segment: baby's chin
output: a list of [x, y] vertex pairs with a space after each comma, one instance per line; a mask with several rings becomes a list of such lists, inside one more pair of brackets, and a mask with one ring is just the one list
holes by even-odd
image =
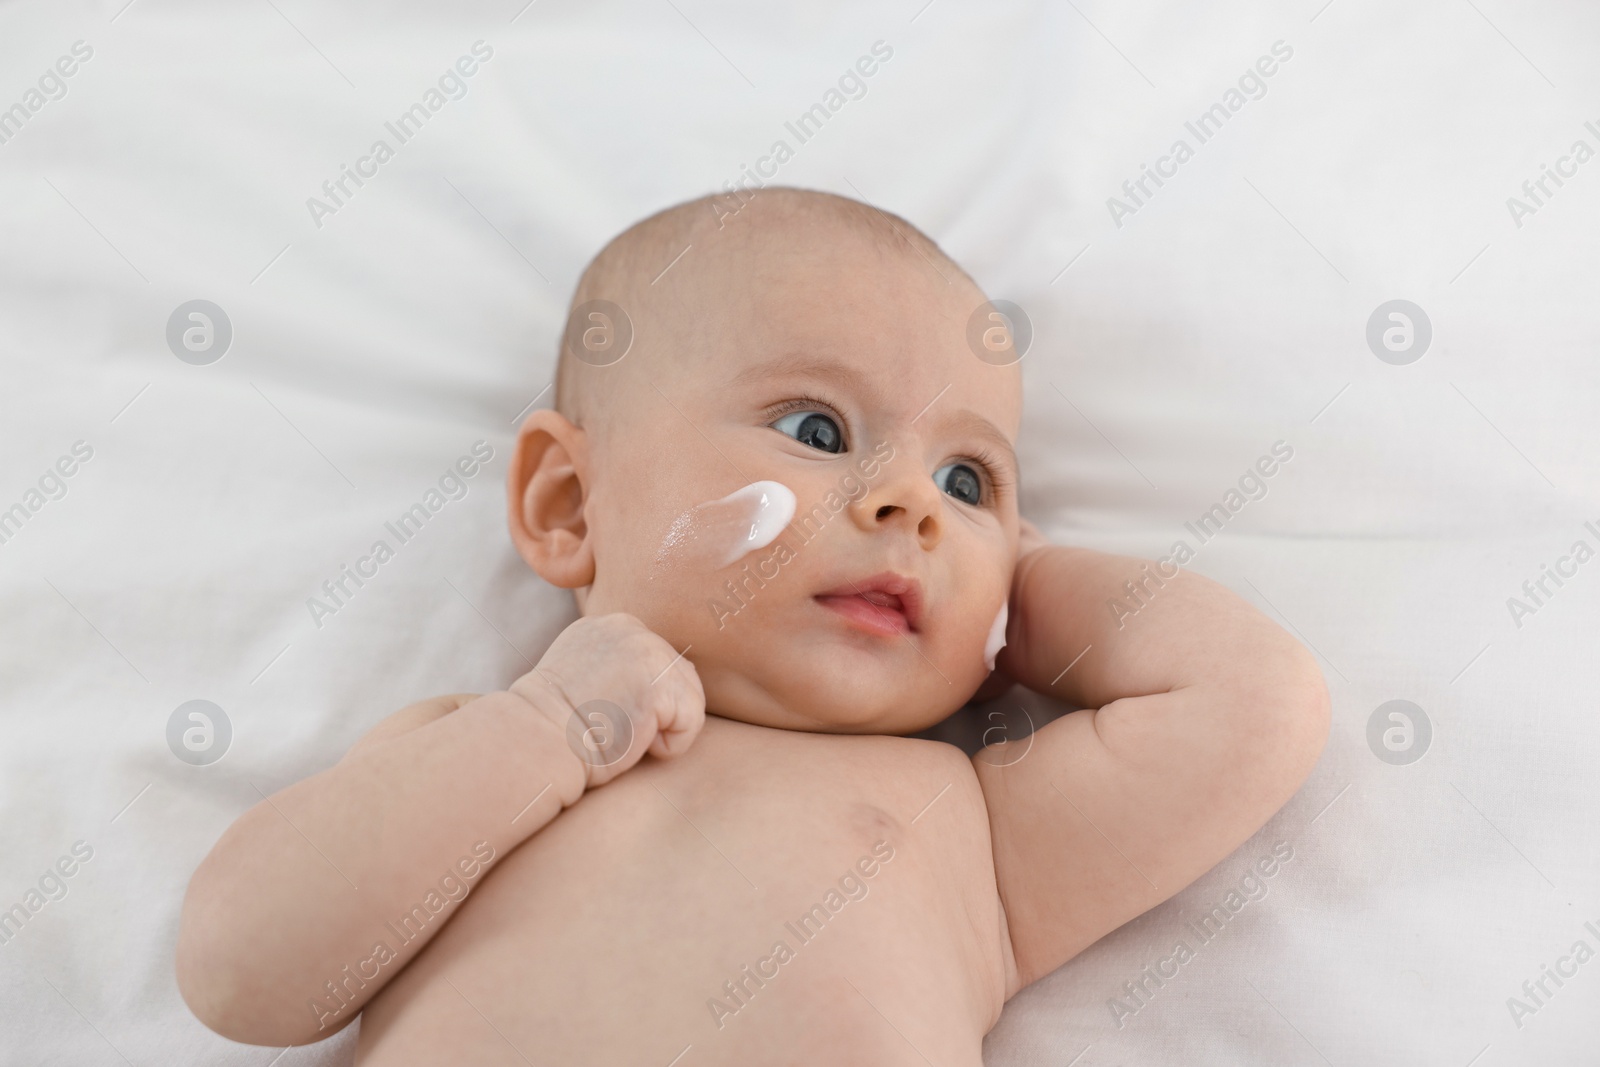
[[877, 679], [872, 683], [850, 682], [831, 676], [827, 665], [817, 664], [803, 685], [785, 685], [781, 681], [755, 678], [733, 668], [696, 664], [706, 695], [707, 712], [721, 717], [772, 728], [826, 733], [902, 735], [917, 733], [944, 720], [968, 700], [976, 686], [956, 692], [942, 682], [933, 695], [905, 680]]

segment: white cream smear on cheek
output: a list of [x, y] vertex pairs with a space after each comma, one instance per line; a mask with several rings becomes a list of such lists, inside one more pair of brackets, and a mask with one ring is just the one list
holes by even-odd
[[701, 504], [680, 515], [670, 527], [656, 555], [656, 565], [698, 565], [718, 569], [728, 566], [749, 553], [770, 545], [792, 521], [797, 505], [795, 494], [781, 483], [765, 480], [752, 483], [720, 499]]
[[986, 643], [984, 652], [986, 668], [992, 672], [995, 668], [996, 656], [1007, 645], [1005, 636], [1008, 619], [1009, 601], [1002, 603], [989, 633]]

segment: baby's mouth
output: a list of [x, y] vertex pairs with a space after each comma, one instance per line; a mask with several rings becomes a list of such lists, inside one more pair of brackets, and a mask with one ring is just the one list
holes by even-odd
[[919, 583], [914, 579], [891, 573], [884, 573], [857, 581], [851, 581], [814, 597], [818, 603], [838, 614], [857, 628], [870, 633], [886, 636], [899, 636], [917, 631], [922, 607], [922, 596]]

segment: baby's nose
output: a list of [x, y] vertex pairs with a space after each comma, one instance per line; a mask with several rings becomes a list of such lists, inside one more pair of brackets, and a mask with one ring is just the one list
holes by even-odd
[[881, 530], [903, 527], [915, 536], [924, 550], [930, 550], [938, 544], [942, 536], [940, 493], [929, 477], [888, 480], [875, 487], [861, 502], [855, 511], [858, 523], [866, 530]]

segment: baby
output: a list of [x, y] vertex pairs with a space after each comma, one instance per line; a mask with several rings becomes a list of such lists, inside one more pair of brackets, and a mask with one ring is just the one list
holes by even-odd
[[[835, 195], [769, 187], [743, 203], [718, 196], [677, 206], [633, 226], [598, 254], [579, 282], [561, 353], [555, 406], [525, 420], [509, 465], [509, 524], [517, 551], [544, 580], [574, 590], [581, 616], [508, 691], [427, 699], [385, 718], [335, 766], [263, 800], [225, 833], [190, 881], [177, 948], [177, 981], [204, 1024], [232, 1040], [273, 1046], [318, 1042], [362, 1015], [358, 1065], [981, 1064], [981, 1044], [1008, 999], [1114, 929], [1184, 888], [1252, 835], [1308, 776], [1327, 734], [1329, 703], [1317, 664], [1294, 640], [1239, 598], [1203, 577], [1082, 549], [1050, 546], [1018, 516], [1016, 441], [1023, 392], [1005, 320], [959, 267], [905, 220]], [[1013, 681], [1083, 709], [967, 756], [953, 745], [910, 737]], [[1146, 604], [1133, 619], [1106, 610], [1130, 585]]]

